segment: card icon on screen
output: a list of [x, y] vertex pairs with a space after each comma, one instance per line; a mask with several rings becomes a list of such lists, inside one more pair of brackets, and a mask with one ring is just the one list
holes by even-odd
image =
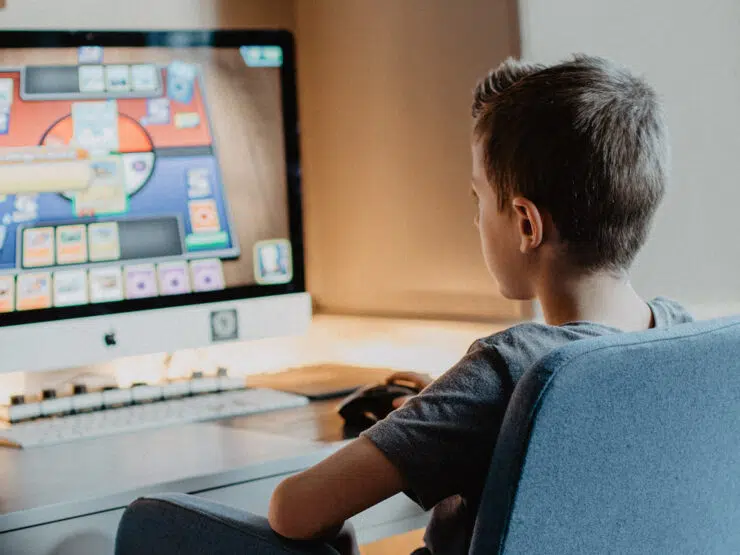
[[50, 266], [54, 264], [54, 229], [51, 227], [44, 227], [40, 228], [28, 228], [23, 231], [23, 267], [37, 267]]
[[17, 306], [17, 310], [29, 310], [47, 308], [51, 306], [51, 274], [48, 272], [32, 273], [19, 274], [17, 278], [17, 286], [16, 290]]
[[74, 139], [83, 149], [106, 153], [119, 151], [118, 104], [114, 99], [105, 101], [72, 102], [72, 115]]
[[7, 135], [9, 131], [9, 125], [10, 113], [6, 111], [7, 112], [0, 112], [0, 135]]
[[135, 91], [146, 91], [144, 92], [154, 91], [158, 88], [157, 67], [152, 64], [139, 64], [131, 66], [131, 79], [132, 89]]
[[202, 259], [191, 261], [190, 266], [193, 291], [200, 292], [220, 290], [225, 288], [225, 283], [221, 259]]
[[156, 269], [153, 263], [127, 266], [124, 269], [124, 279], [126, 295], [127, 299], [144, 298], [153, 297], [158, 295], [157, 279]]
[[183, 261], [167, 262], [159, 264], [157, 269], [159, 289], [161, 295], [170, 295], [190, 293], [191, 291], [187, 262]]
[[81, 92], [105, 92], [105, 77], [103, 65], [90, 65], [88, 66], [80, 66], [78, 70], [79, 76], [79, 88]]
[[195, 128], [200, 125], [200, 115], [196, 112], [179, 112], [175, 114], [175, 127], [179, 129], [186, 129]]
[[262, 241], [255, 244], [254, 251], [254, 271], [255, 279], [258, 284], [277, 284], [291, 282], [293, 275], [291, 246], [289, 240], [279, 239], [274, 240]]
[[189, 202], [189, 210], [191, 227], [194, 233], [198, 233], [220, 231], [221, 227], [216, 202], [212, 199], [206, 200], [195, 200]]
[[82, 269], [76, 269], [72, 270], [64, 270], [55, 272], [53, 277], [54, 293], [54, 305], [58, 307], [81, 305], [88, 303], [88, 283], [86, 270]]
[[120, 248], [119, 231], [117, 222], [103, 222], [90, 224], [88, 228], [89, 258], [92, 262], [115, 260], [119, 259], [121, 255]]
[[68, 225], [56, 227], [57, 264], [74, 264], [87, 262], [88, 255], [87, 236], [87, 229], [85, 225]]
[[123, 288], [121, 268], [116, 265], [111, 267], [100, 267], [92, 268], [89, 273], [90, 295], [91, 302], [96, 303], [118, 301], [123, 299]]
[[126, 92], [131, 90], [131, 82], [130, 67], [127, 65], [110, 65], [105, 66], [106, 80], [106, 89], [110, 92]]
[[174, 61], [167, 67], [167, 93], [170, 99], [180, 103], [189, 104], [193, 99], [196, 74], [196, 69], [194, 65], [179, 61]]
[[191, 198], [201, 198], [211, 196], [212, 192], [209, 168], [203, 167], [199, 168], [192, 168], [187, 170], [187, 176], [188, 196]]
[[128, 198], [126, 192], [126, 176], [123, 165], [124, 157], [115, 155], [92, 159], [88, 164], [91, 171], [91, 181], [86, 189], [75, 192], [73, 197], [75, 213], [79, 215], [108, 215], [125, 213], [128, 208]]
[[13, 276], [0, 276], [0, 313], [5, 313], [13, 311], [15, 308], [15, 280]]
[[103, 48], [99, 46], [82, 46], [78, 48], [78, 64], [101, 64], [103, 61]]
[[169, 98], [164, 97], [160, 98], [153, 98], [147, 99], [147, 115], [141, 121], [142, 125], [164, 125], [170, 123], [170, 102]]
[[9, 112], [14, 99], [14, 81], [10, 78], [0, 78], [0, 111], [5, 112]]

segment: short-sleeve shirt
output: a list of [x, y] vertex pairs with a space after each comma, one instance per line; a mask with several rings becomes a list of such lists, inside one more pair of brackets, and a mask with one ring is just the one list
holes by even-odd
[[[459, 555], [467, 553], [481, 495], [495, 444], [508, 402], [517, 383], [524, 373], [551, 351], [572, 341], [623, 332], [618, 329], [596, 323], [583, 321], [554, 326], [533, 322], [523, 323], [475, 342], [460, 361], [417, 396], [362, 434], [376, 445], [400, 472], [408, 487], [407, 495], [425, 509], [434, 509], [425, 536], [426, 547], [435, 555]], [[652, 311], [655, 327], [666, 327], [693, 320], [689, 313], [676, 302], [660, 297], [648, 302]]]

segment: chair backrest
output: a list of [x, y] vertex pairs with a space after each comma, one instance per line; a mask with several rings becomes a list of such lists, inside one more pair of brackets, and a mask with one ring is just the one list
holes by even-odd
[[525, 374], [515, 389], [496, 445], [471, 544], [470, 555], [510, 554], [681, 553], [740, 553], [740, 316], [636, 333], [618, 334], [574, 342], [553, 352]]

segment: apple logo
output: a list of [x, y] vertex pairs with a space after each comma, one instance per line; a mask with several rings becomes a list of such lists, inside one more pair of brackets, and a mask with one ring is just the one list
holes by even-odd
[[116, 337], [115, 332], [109, 332], [104, 335], [104, 342], [106, 346], [110, 347], [115, 346], [117, 345], [117, 341]]

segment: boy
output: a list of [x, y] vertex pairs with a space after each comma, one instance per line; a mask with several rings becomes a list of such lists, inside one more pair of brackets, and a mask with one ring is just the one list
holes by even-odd
[[525, 323], [475, 342], [458, 364], [356, 440], [318, 465], [281, 483], [273, 494], [268, 521], [276, 532], [290, 538], [334, 538], [346, 519], [403, 490], [424, 508], [435, 509], [420, 553], [467, 554], [480, 497], [494, 445], [511, 393], [520, 377], [548, 352], [570, 341], [603, 335], [672, 325], [692, 320], [677, 303], [660, 298], [645, 303], [632, 288], [626, 272], [646, 238], [655, 211], [663, 196], [668, 174], [668, 143], [658, 99], [651, 87], [624, 69], [600, 58], [578, 56], [561, 64], [546, 66], [508, 60], [487, 75], [474, 91], [472, 144], [473, 158], [472, 192], [477, 208], [475, 219], [486, 264], [505, 298], [522, 300], [539, 299], [547, 324]]

